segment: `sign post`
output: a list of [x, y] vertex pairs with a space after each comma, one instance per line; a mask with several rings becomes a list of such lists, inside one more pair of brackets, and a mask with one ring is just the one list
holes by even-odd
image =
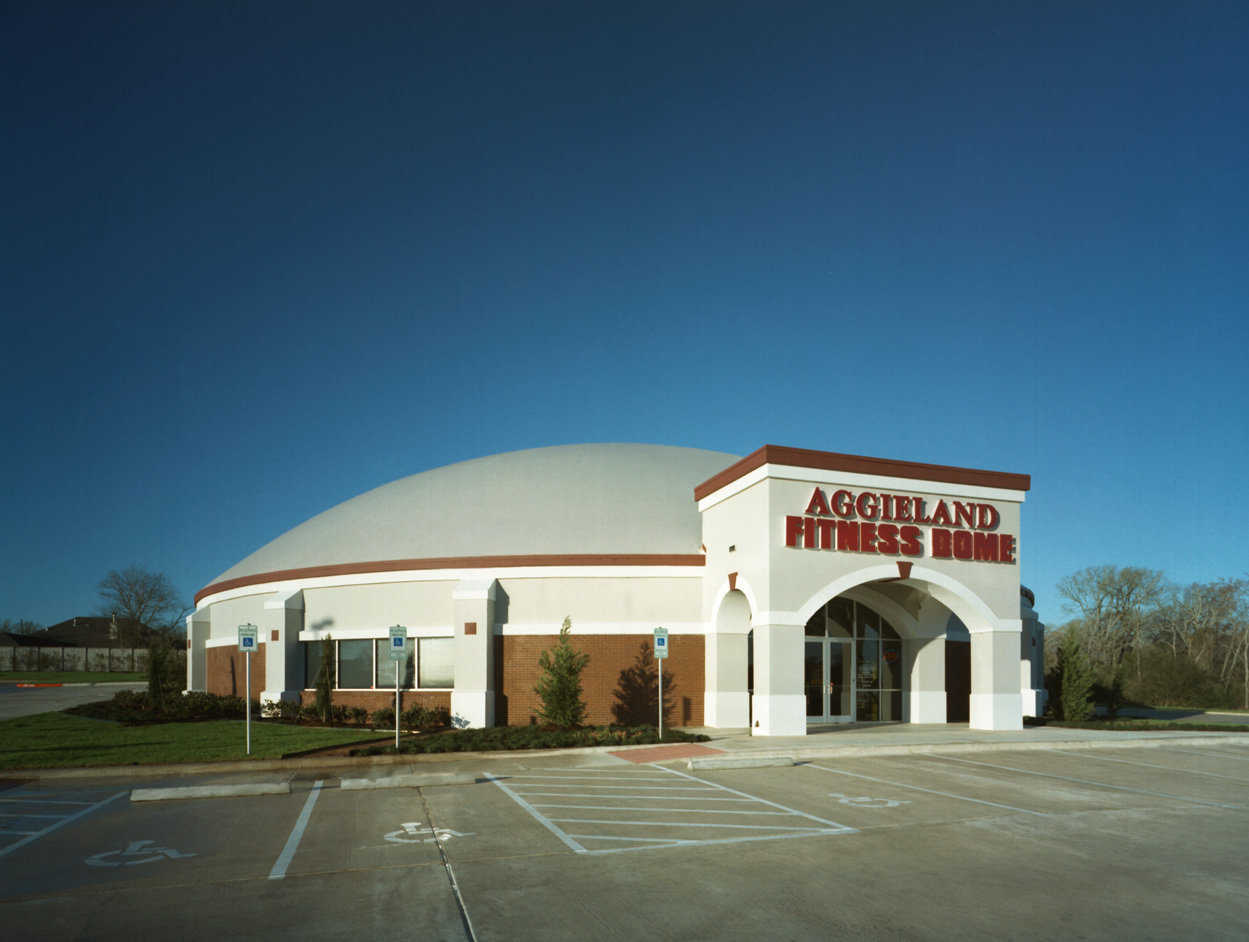
[[397, 752], [399, 748], [400, 730], [400, 669], [406, 653], [406, 639], [407, 631], [405, 627], [396, 625], [389, 628], [390, 647], [389, 645], [390, 656], [395, 665], [395, 746]]
[[668, 656], [668, 630], [662, 627], [656, 627], [654, 631], [654, 656], [658, 663], [658, 688], [659, 694], [658, 717], [658, 736], [662, 743], [663, 731], [663, 660]]
[[244, 693], [245, 707], [246, 755], [250, 755], [250, 662], [251, 656], [258, 648], [258, 627], [251, 623], [238, 626], [238, 650], [245, 655], [245, 689]]

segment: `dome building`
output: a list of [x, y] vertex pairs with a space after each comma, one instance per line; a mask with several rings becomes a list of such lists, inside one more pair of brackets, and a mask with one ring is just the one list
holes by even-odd
[[750, 728], [759, 735], [802, 735], [809, 725], [852, 721], [969, 722], [975, 728], [1010, 729], [1041, 708], [1042, 628], [1019, 584], [1019, 511], [1030, 483], [1027, 476], [766, 446], [746, 457], [696, 449], [636, 444], [591, 444], [532, 449], [471, 460], [402, 478], [328, 509], [255, 551], [198, 592], [188, 624], [188, 689], [242, 695], [244, 674], [237, 627], [257, 625], [261, 642], [251, 668], [253, 698], [310, 702], [323, 644], [335, 645], [335, 703], [371, 710], [394, 704], [395, 668], [388, 649], [388, 628], [403, 625], [408, 639], [400, 678], [403, 706], [446, 707], [457, 726], [527, 725], [536, 712], [537, 659], [569, 617], [573, 643], [591, 656], [582, 679], [589, 723], [633, 719], [629, 668], [648, 665], [655, 627], [668, 629], [670, 652], [664, 666], [667, 723]]

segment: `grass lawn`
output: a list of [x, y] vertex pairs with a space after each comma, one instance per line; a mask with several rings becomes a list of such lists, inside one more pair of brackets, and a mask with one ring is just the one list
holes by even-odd
[[2, 671], [0, 675], [0, 683], [19, 682], [46, 683], [141, 683], [147, 681], [147, 674], [143, 672], [27, 671]]
[[[245, 732], [242, 720], [227, 720], [135, 726], [53, 712], [0, 721], [0, 769], [43, 768], [236, 760], [245, 758]], [[252, 722], [251, 758], [278, 758], [287, 753], [376, 740], [386, 733], [371, 730], [305, 727], [267, 722]]]

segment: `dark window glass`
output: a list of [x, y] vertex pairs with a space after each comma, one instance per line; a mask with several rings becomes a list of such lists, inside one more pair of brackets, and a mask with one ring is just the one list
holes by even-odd
[[321, 664], [322, 652], [322, 642], [318, 641], [303, 642], [305, 657], [305, 679], [304, 684], [305, 688], [313, 688], [316, 684]]
[[838, 597], [832, 600], [828, 605], [828, 632], [830, 636], [848, 638], [853, 636], [853, 602], [847, 599]]
[[338, 687], [344, 689], [370, 689], [373, 685], [373, 641], [368, 639], [362, 640], [346, 640], [338, 642]]

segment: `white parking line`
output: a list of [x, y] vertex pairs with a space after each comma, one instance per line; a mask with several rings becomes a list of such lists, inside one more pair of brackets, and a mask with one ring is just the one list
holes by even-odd
[[[595, 786], [585, 780], [596, 777], [591, 773], [568, 776], [508, 776], [507, 784], [498, 776], [486, 776], [575, 853], [597, 855], [639, 850], [773, 840], [822, 835], [855, 833], [855, 829], [662, 766], [651, 766], [662, 776], [611, 777], [615, 780], [672, 781], [673, 775], [692, 784], [653, 788], [644, 786]], [[563, 826], [577, 824], [603, 825], [618, 828], [653, 828], [668, 832], [645, 837], [619, 833], [572, 833]], [[774, 819], [789, 818], [792, 823], [724, 823], [689, 816], [728, 815]], [[571, 809], [604, 812], [616, 816], [605, 818], [556, 817], [541, 809]], [[733, 802], [737, 808], [706, 807], [708, 802]], [[584, 841], [616, 846], [588, 847]], [[629, 794], [614, 789], [647, 789]], [[568, 783], [562, 791], [552, 778]], [[540, 798], [554, 798], [566, 801], [529, 801]], [[629, 816], [639, 813], [651, 815], [642, 819]], [[621, 800], [637, 801], [643, 804], [620, 804]], [[684, 837], [681, 832], [709, 835]], [[726, 830], [732, 835], [709, 836]], [[594, 804], [574, 803], [577, 798]], [[662, 794], [665, 790], [682, 794]], [[580, 791], [596, 787], [598, 791]], [[663, 805], [675, 801], [680, 805]]]
[[[69, 814], [45, 828], [34, 832], [13, 832], [17, 833], [26, 833], [25, 837], [5, 847], [0, 850], [0, 858], [74, 821], [111, 802], [128, 794], [128, 791], [121, 791], [87, 806], [78, 811]], [[83, 804], [80, 802], [56, 802], [67, 804]]]
[[954, 756], [933, 754], [922, 757], [931, 761], [963, 763], [995, 769], [1048, 778], [1124, 792], [1147, 795], [1153, 797], [1161, 797], [1194, 804], [1216, 807], [1232, 810], [1240, 810], [1242, 806], [1148, 790], [1133, 788], [1067, 776], [965, 759]]
[[945, 797], [999, 808], [1006, 810], [1039, 816], [1048, 817], [1047, 813], [1037, 811], [937, 790], [845, 771], [826, 767], [821, 765], [808, 763], [803, 766], [828, 772], [901, 788], [913, 790]]
[[1243, 785], [1249, 785], [1249, 780], [1241, 778], [1196, 770], [1172, 767], [1163, 765], [1116, 758], [1095, 754], [1091, 750], [1084, 752], [1078, 753], [1052, 747], [1049, 751], [1079, 758], [1088, 758], [1103, 761], [1164, 770], [1186, 774], [1203, 776], [1236, 782]]
[[686, 801], [690, 800], [728, 802], [749, 802], [756, 800], [752, 798], [715, 798], [699, 796], [679, 795], [675, 796], [657, 795], [625, 794], [581, 793], [555, 792], [542, 792], [526, 791], [526, 795], [544, 797], [595, 798], [599, 799], [614, 798], [628, 798], [655, 801]]
[[279, 857], [275, 863], [268, 877], [270, 880], [283, 879], [296, 851], [308, 824], [324, 780], [316, 780], [310, 793]]

